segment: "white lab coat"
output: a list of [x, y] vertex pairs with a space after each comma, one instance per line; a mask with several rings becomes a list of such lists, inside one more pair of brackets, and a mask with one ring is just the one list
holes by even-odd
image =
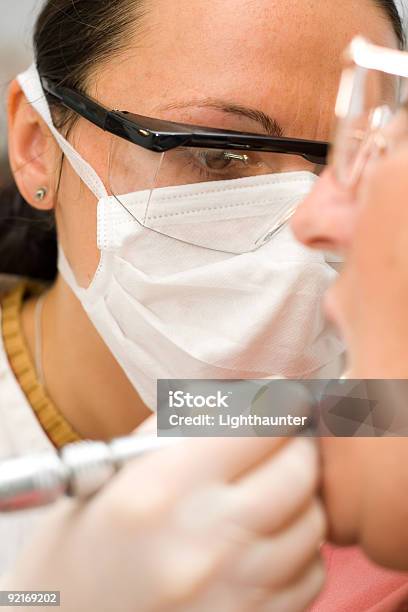
[[[32, 410], [11, 369], [5, 352], [2, 335], [0, 333], [0, 460], [33, 452], [55, 452], [54, 447], [38, 422]], [[37, 520], [47, 511], [41, 509], [13, 514], [0, 514], [0, 576], [10, 567], [35, 527]], [[15, 281], [0, 275], [0, 292], [4, 291], [5, 287]]]

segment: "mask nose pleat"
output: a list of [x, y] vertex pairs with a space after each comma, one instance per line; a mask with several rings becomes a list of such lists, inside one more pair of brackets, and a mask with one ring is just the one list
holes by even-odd
[[193, 185], [182, 185], [116, 196], [125, 209], [138, 220], [140, 224], [159, 233], [196, 246], [236, 254], [248, 252], [257, 249], [274, 236], [278, 227], [284, 226], [299, 203], [311, 189], [316, 178], [310, 172], [292, 172], [279, 175], [267, 175], [224, 181], [201, 183]]

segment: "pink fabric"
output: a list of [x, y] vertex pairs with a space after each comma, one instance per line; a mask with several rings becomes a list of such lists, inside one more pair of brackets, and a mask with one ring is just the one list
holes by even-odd
[[323, 549], [327, 572], [327, 581], [326, 586], [320, 597], [308, 612], [408, 612], [408, 573], [397, 573], [380, 568], [369, 561], [358, 548], [338, 548], [326, 545]]

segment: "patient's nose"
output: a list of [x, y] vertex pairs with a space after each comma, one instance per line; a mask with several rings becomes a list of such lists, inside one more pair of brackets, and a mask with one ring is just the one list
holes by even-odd
[[340, 186], [333, 175], [332, 170], [328, 169], [324, 172], [312, 191], [300, 205], [295, 214], [292, 221], [292, 229], [297, 239], [308, 247], [335, 252], [343, 254], [347, 251], [352, 239], [354, 230], [356, 211], [355, 201], [352, 193]]

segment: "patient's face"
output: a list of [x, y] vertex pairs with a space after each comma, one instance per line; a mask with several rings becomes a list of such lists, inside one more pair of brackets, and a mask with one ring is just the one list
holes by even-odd
[[340, 544], [360, 544], [371, 558], [378, 563], [399, 570], [408, 570], [408, 440], [404, 438], [352, 438], [348, 439], [334, 438], [323, 438], [321, 444], [324, 464], [323, 477], [323, 493], [330, 520], [330, 538]]
[[[384, 160], [372, 166], [354, 194], [339, 189], [330, 171], [326, 172], [309, 197], [301, 206], [293, 226], [298, 238], [310, 247], [324, 247], [345, 255], [346, 262], [339, 279], [326, 298], [327, 313], [337, 324], [345, 337], [349, 351], [350, 378], [408, 378], [408, 209], [406, 201], [408, 190], [408, 145], [404, 143]], [[323, 464], [323, 493], [328, 512], [332, 539], [339, 544], [361, 544], [373, 561], [397, 569], [408, 570], [408, 440], [404, 438], [327, 438], [321, 440]]]

